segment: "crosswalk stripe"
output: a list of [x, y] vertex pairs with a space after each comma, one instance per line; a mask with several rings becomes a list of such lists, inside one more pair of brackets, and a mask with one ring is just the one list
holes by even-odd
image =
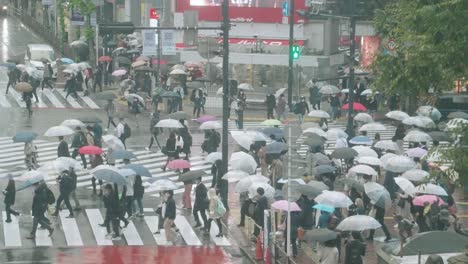
[[81, 97], [81, 99], [92, 109], [100, 109], [100, 107], [90, 98], [86, 96]]
[[113, 245], [113, 244], [112, 240], [108, 239], [106, 239], [106, 231], [105, 227], [103, 227], [99, 226], [99, 223], [103, 223], [105, 221], [104, 220], [99, 209], [85, 209], [86, 213], [88, 217], [97, 245], [102, 246], [109, 245]]
[[38, 228], [36, 232], [35, 238], [36, 246], [52, 246], [52, 241], [50, 236], [49, 238], [49, 231], [45, 229]]
[[19, 227], [18, 219], [13, 215], [11, 215], [11, 218], [12, 222], [10, 223], [6, 223], [6, 211], [2, 211], [3, 226], [3, 230], [5, 241], [5, 246], [8, 247], [21, 247], [22, 245]]
[[126, 240], [128, 245], [143, 245], [143, 242], [139, 235], [135, 226], [133, 222], [130, 221], [127, 227], [122, 229], [122, 232], [125, 237]]
[[68, 246], [83, 246], [83, 242], [80, 233], [77, 223], [75, 218], [66, 218], [68, 213], [69, 212], [62, 211], [58, 214], [60, 215], [61, 225], [63, 229], [67, 243]]
[[174, 223], [179, 229], [180, 233], [182, 236], [187, 245], [192, 246], [200, 246], [203, 244], [202, 243], [193, 230], [191, 226], [185, 217], [178, 212], [175, 219]]
[[74, 108], [82, 108], [82, 106], [77, 102], [75, 98], [70, 95], [71, 96], [66, 97], [66, 93], [62, 91], [56, 91], [61, 95], [62, 95], [65, 100]]
[[3, 92], [4, 91], [0, 91], [0, 106], [5, 108], [9, 108], [12, 107], [10, 103]]
[[55, 108], [65, 108], [65, 107], [56, 96], [55, 96], [53, 92], [47, 89], [46, 88], [43, 92], [51, 103], [52, 103]]
[[13, 98], [21, 108], [25, 108], [26, 106], [25, 102], [22, 100], [22, 96], [14, 89], [10, 89], [9, 93], [11, 94]]
[[159, 221], [159, 216], [155, 215], [157, 216], [145, 216], [144, 218], [147, 225], [152, 233], [153, 233], [153, 237], [156, 242], [157, 245], [169, 245], [172, 243], [168, 243], [167, 239], [166, 241], [165, 230], [163, 229], [159, 230], [160, 232], [160, 234], [154, 234], [154, 233], [158, 231]]
[[38, 102], [35, 104], [40, 108], [46, 108], [47, 106], [44, 102], [42, 98], [42, 91], [38, 91], [37, 94], [38, 92]]

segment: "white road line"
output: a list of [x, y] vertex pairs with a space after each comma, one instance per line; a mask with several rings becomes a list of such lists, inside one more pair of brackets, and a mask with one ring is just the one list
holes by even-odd
[[68, 246], [83, 246], [83, 242], [80, 233], [76, 220], [73, 218], [67, 218], [67, 217], [69, 213], [64, 211], [59, 212], [61, 223], [65, 236], [67, 243]]
[[171, 243], [167, 243], [169, 242], [166, 240], [165, 233], [164, 229], [159, 230], [160, 232], [160, 234], [154, 234], [158, 229], [159, 220], [159, 216], [155, 215], [157, 216], [145, 216], [145, 221], [150, 230], [153, 234], [153, 237], [156, 242], [157, 245], [171, 245]]
[[92, 109], [100, 109], [100, 107], [90, 98], [86, 96], [81, 97], [81, 99]]
[[2, 210], [3, 228], [4, 235], [5, 241], [5, 246], [8, 247], [21, 247], [22, 245], [20, 233], [19, 226], [17, 218], [13, 215], [11, 215], [11, 218], [12, 222], [10, 223], [6, 223], [6, 212]]
[[50, 236], [49, 238], [49, 232], [48, 230], [39, 228], [40, 227], [40, 223], [39, 226], [36, 232], [35, 237], [36, 246], [52, 246], [52, 241]]
[[222, 237], [216, 237], [216, 236], [219, 232], [218, 226], [215, 220], [214, 219], [211, 223], [210, 235], [215, 244], [219, 246], [230, 246], [231, 244], [226, 237], [224, 233]]
[[130, 221], [127, 227], [122, 229], [122, 234], [124, 235], [127, 242], [127, 245], [143, 245], [143, 242], [133, 222], [131, 221]]
[[8, 100], [5, 96], [5, 95], [2, 90], [0, 93], [0, 106], [6, 108], [10, 108], [12, 107]]
[[[40, 108], [44, 108], [48, 107], [44, 102], [42, 98], [42, 96], [43, 92], [39, 90], [37, 91], [38, 95], [38, 98], [39, 102], [37, 103], [36, 104], [34, 100], [33, 103], [34, 104], [35, 104]], [[32, 99], [35, 100], [35, 98]]]
[[45, 94], [49, 100], [54, 106], [54, 107], [59, 108], [65, 108], [65, 107], [55, 95], [49, 89], [45, 89], [43, 92], [43, 94]]
[[190, 224], [184, 216], [177, 213], [176, 218], [174, 222], [177, 227], [179, 228], [179, 233], [181, 234], [187, 245], [192, 246], [200, 246], [203, 244], [202, 243], [195, 233], [190, 225]]
[[99, 226], [99, 223], [103, 223], [105, 221], [104, 220], [99, 209], [86, 209], [86, 213], [88, 216], [89, 221], [94, 235], [96, 240], [97, 245], [101, 246], [108, 245], [113, 245], [113, 243], [111, 239], [107, 239], [105, 238], [106, 232], [106, 228], [104, 227]]
[[62, 91], [56, 91], [61, 95], [62, 95], [73, 108], [82, 108], [82, 106], [75, 100], [73, 96], [69, 95], [66, 99], [65, 96], [66, 98], [66, 93]]
[[21, 108], [25, 108], [26, 106], [25, 102], [22, 100], [22, 96], [14, 89], [10, 89], [9, 94], [11, 94], [11, 95], [17, 103]]

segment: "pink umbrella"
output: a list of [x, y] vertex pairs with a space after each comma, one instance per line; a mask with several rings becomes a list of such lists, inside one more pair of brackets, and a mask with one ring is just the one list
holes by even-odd
[[[166, 65], [167, 63], [167, 61], [165, 60], [161, 60], [160, 63], [160, 65]], [[154, 64], [152, 65], [157, 65], [158, 64], [158, 60], [156, 59], [154, 59], [152, 63]]]
[[[284, 211], [288, 211], [288, 202], [287, 200], [280, 200], [275, 202], [270, 206], [275, 209]], [[300, 207], [294, 202], [289, 202], [290, 203], [289, 207], [291, 212], [296, 211], [301, 211]]]
[[434, 195], [421, 195], [423, 196], [418, 196], [413, 199], [413, 205], [418, 206], [424, 206], [424, 203], [427, 202], [430, 204], [431, 204], [438, 201], [439, 205], [445, 204], [444, 203], [444, 201], [438, 197]]
[[418, 147], [416, 148], [412, 148], [407, 150], [406, 153], [409, 157], [416, 158], [420, 158], [427, 154], [427, 150]]
[[[353, 105], [353, 109], [356, 111], [365, 111], [368, 109], [365, 106], [359, 103], [354, 102]], [[349, 110], [349, 103], [345, 103], [347, 104], [343, 105], [342, 109], [345, 110]]]
[[189, 161], [182, 159], [176, 159], [178, 160], [174, 160], [170, 161], [167, 167], [170, 169], [176, 170], [177, 169], [184, 169], [191, 168], [191, 165]]
[[121, 69], [114, 71], [112, 74], [112, 76], [116, 76], [116, 77], [125, 75], [127, 72], [125, 69]]
[[200, 117], [197, 120], [197, 122], [202, 123], [210, 121], [215, 121], [216, 119], [216, 117], [215, 116], [205, 115]]

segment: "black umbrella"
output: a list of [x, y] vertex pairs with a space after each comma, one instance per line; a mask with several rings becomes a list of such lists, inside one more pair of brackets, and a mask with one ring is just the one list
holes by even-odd
[[351, 178], [343, 178], [338, 180], [338, 183], [349, 186], [350, 188], [354, 188], [359, 192], [365, 192], [363, 184], [358, 181]]
[[267, 127], [269, 128], [265, 128], [261, 131], [265, 134], [269, 136], [275, 136], [276, 140], [277, 139], [284, 137], [284, 133], [282, 129], [277, 127]]
[[358, 156], [359, 155], [357, 151], [351, 148], [338, 148], [333, 151], [331, 155], [331, 158], [336, 159], [350, 159]]
[[265, 148], [265, 153], [268, 154], [279, 154], [287, 151], [287, 149], [288, 145], [284, 143], [280, 142], [275, 142], [268, 144]]
[[302, 194], [303, 195], [310, 196], [314, 198], [321, 194], [323, 190], [319, 188], [315, 187], [311, 185], [298, 185], [300, 186], [295, 186], [295, 190]]
[[452, 141], [452, 140], [449, 135], [445, 132], [439, 131], [433, 131], [428, 133], [434, 141], [438, 141], [439, 142], [444, 141], [448, 141], [448, 142]]
[[96, 117], [92, 117], [93, 116], [89, 117], [85, 117], [78, 119], [84, 123], [102, 123], [102, 120]]
[[180, 97], [180, 94], [176, 92], [170, 91], [164, 91], [160, 93], [159, 96], [162, 97], [170, 98], [173, 97]]
[[150, 72], [154, 71], [154, 69], [148, 66], [138, 66], [140, 67], [136, 67], [135, 70], [135, 71], [142, 72]]
[[329, 173], [334, 173], [336, 170], [336, 168], [330, 165], [320, 165], [314, 168], [318, 176], [319, 175]]
[[[295, 181], [291, 181], [291, 192], [290, 194], [291, 196], [289, 200], [292, 201], [296, 201], [300, 198], [301, 194], [299, 191], [298, 191], [301, 185], [301, 184]], [[283, 199], [287, 199], [288, 195], [288, 190], [287, 192], [288, 186], [287, 182], [286, 184], [284, 184], [282, 189]]]
[[316, 165], [327, 165], [332, 164], [332, 161], [325, 155], [321, 153], [314, 153], [313, 156], [316, 162]]
[[317, 241], [320, 242], [324, 242], [336, 239], [337, 237], [337, 233], [327, 228], [321, 228], [319, 229], [307, 230], [304, 236], [304, 239], [309, 242]]
[[320, 147], [324, 145], [325, 141], [319, 136], [314, 134], [312, 137], [309, 137], [304, 140], [302, 144], [306, 145], [310, 147], [314, 147], [316, 146]]
[[131, 60], [129, 58], [121, 56], [120, 56], [116, 58], [115, 61], [120, 64], [124, 64], [129, 65], [131, 64]]
[[194, 171], [189, 171], [184, 173], [179, 176], [179, 181], [185, 182], [188, 181], [192, 181], [197, 179], [207, 174], [205, 172], [204, 170], [192, 170]]

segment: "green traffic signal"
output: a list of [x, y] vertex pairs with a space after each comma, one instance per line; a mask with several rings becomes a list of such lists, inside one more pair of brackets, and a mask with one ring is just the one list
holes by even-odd
[[291, 54], [293, 59], [299, 59], [300, 57], [300, 47], [298, 46], [293, 46], [292, 49], [292, 54]]

